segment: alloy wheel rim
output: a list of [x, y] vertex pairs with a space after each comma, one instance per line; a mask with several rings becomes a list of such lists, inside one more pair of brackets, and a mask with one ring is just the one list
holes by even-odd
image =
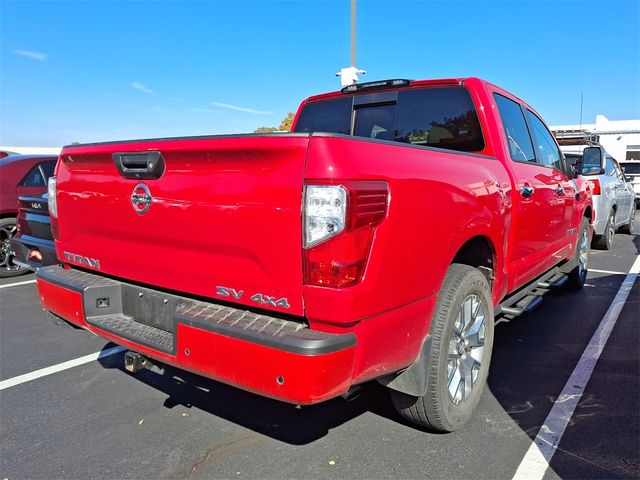
[[607, 235], [609, 243], [612, 243], [614, 235], [614, 225], [615, 219], [613, 214], [611, 214], [609, 221], [607, 232]]
[[486, 309], [483, 301], [478, 295], [472, 294], [466, 297], [461, 304], [457, 317], [454, 324], [449, 342], [447, 370], [448, 379], [447, 386], [449, 397], [453, 404], [459, 405], [468, 399], [477, 383], [483, 361], [485, 344], [485, 333]]
[[588, 241], [588, 233], [586, 229], [583, 229], [580, 239], [578, 247], [579, 251], [579, 273], [580, 277], [586, 275], [588, 264], [588, 253], [589, 248]]
[[1, 227], [0, 228], [0, 270], [7, 271], [15, 271], [21, 268], [13, 262], [14, 253], [12, 249], [10, 241], [16, 231], [16, 225], [6, 225]]

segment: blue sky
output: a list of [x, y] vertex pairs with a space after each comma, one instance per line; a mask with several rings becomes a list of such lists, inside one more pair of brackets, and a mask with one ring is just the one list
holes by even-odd
[[[335, 72], [349, 64], [349, 1], [138, 1], [0, 1], [0, 145], [58, 146], [75, 141], [87, 142], [148, 137], [250, 132], [260, 126], [275, 125], [306, 96], [340, 88]], [[532, 104], [550, 124], [578, 123], [581, 91], [584, 95], [583, 123], [593, 123], [598, 112], [613, 120], [640, 118], [640, 1], [608, 1], [602, 2], [538, 1], [411, 2], [358, 0], [358, 67], [368, 70], [362, 81], [390, 78], [433, 78], [455, 76], [480, 76], [502, 86]]]

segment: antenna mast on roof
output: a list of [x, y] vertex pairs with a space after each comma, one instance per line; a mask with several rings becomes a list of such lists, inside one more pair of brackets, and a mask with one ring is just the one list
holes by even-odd
[[358, 83], [358, 74], [365, 74], [366, 70], [360, 70], [355, 66], [356, 62], [356, 0], [351, 0], [351, 35], [350, 66], [346, 68], [342, 68], [340, 72], [335, 74], [340, 77], [341, 85], [343, 87], [349, 86]]

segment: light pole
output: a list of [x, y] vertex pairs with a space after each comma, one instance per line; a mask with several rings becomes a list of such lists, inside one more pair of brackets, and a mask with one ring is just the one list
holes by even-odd
[[350, 66], [342, 69], [336, 75], [340, 77], [341, 85], [343, 87], [352, 85], [358, 82], [358, 75], [367, 73], [365, 72], [367, 71], [358, 69], [355, 65], [356, 63], [356, 0], [351, 0], [351, 14], [350, 57]]

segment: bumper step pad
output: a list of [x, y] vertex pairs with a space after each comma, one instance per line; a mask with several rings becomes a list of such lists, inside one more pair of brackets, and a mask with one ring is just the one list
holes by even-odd
[[59, 266], [51, 266], [38, 269], [37, 278], [61, 287], [81, 293], [85, 319], [88, 324], [117, 336], [166, 353], [175, 354], [177, 345], [178, 324], [184, 325], [291, 353], [314, 356], [335, 352], [356, 346], [356, 339], [354, 333], [332, 334], [309, 329], [301, 320], [271, 316], [266, 312], [260, 313], [230, 306], [192, 299], [74, 269], [65, 269]]
[[87, 322], [101, 329], [119, 336], [125, 338], [161, 351], [170, 352], [174, 352], [174, 334], [136, 321], [130, 317], [122, 315], [113, 315], [115, 316], [95, 317], [91, 319]]

